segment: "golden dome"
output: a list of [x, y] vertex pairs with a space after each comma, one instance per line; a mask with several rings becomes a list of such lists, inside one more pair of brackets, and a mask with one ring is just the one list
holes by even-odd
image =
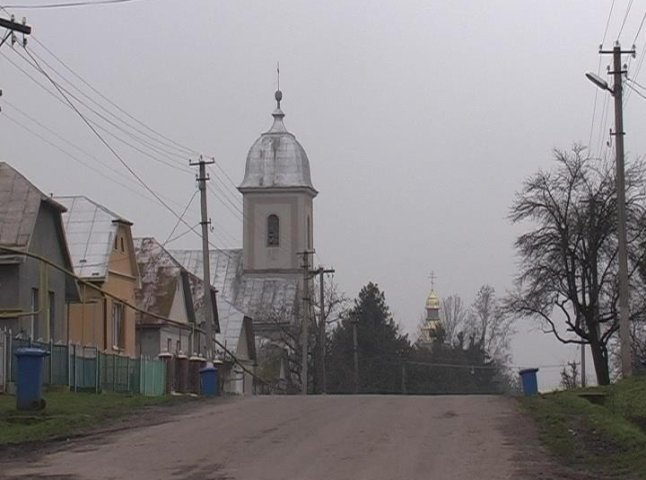
[[434, 291], [432, 289], [428, 296], [426, 302], [426, 309], [430, 310], [431, 309], [439, 309], [440, 307], [440, 302], [439, 298]]

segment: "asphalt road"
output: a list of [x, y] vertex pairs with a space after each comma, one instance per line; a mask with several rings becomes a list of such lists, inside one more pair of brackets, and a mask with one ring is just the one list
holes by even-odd
[[216, 405], [205, 404], [185, 414], [170, 416], [163, 423], [80, 439], [31, 459], [27, 464], [19, 458], [0, 466], [0, 477], [9, 479], [104, 480], [225, 480], [362, 480], [429, 479], [438, 480], [560, 478], [557, 474], [549, 475], [551, 464], [538, 451], [529, 421], [519, 413], [515, 400], [488, 396], [447, 396], [443, 397], [387, 396], [314, 396], [308, 397], [267, 396], [242, 399]]

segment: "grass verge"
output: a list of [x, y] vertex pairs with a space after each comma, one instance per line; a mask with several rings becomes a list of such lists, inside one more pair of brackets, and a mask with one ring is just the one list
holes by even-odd
[[[541, 438], [544, 444], [565, 463], [578, 469], [601, 474], [606, 478], [635, 478], [646, 479], [646, 379], [642, 377], [629, 379], [608, 387], [574, 391], [558, 392], [537, 397], [522, 399], [523, 407], [537, 420]], [[600, 405], [594, 404], [579, 395], [592, 392], [605, 393], [605, 401]]]
[[43, 441], [71, 437], [101, 426], [149, 406], [162, 405], [169, 405], [180, 402], [186, 402], [187, 397], [173, 397], [167, 396], [155, 397], [110, 393], [95, 394], [88, 393], [51, 392], [44, 394], [48, 405], [44, 411], [17, 411], [15, 407], [15, 397], [7, 395], [0, 395], [0, 446], [28, 442]]

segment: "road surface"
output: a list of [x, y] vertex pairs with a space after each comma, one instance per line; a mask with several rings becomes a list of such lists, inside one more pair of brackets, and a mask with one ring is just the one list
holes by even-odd
[[187, 413], [171, 416], [162, 423], [78, 439], [45, 452], [26, 462], [18, 458], [0, 466], [0, 477], [8, 479], [93, 480], [289, 480], [415, 480], [419, 479], [448, 480], [548, 479], [561, 477], [549, 473], [551, 465], [538, 451], [530, 423], [518, 410], [514, 400], [501, 397], [483, 396], [439, 396], [431, 397], [399, 396], [261, 396], [212, 405], [205, 404]]

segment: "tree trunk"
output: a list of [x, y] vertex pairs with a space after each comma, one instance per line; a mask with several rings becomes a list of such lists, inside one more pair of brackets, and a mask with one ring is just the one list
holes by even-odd
[[593, 361], [598, 385], [609, 385], [610, 381], [609, 374], [609, 370], [607, 358], [604, 354], [602, 345], [600, 343], [596, 329], [597, 328], [592, 328], [589, 333], [590, 348], [592, 353]]

